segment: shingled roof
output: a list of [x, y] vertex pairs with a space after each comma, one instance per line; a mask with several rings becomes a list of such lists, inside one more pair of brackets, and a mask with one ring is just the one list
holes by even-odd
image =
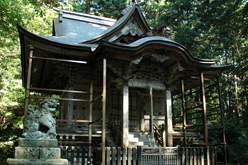
[[[164, 68], [168, 68], [178, 64], [182, 67], [185, 73], [184, 76], [191, 76], [199, 72], [204, 72], [213, 75], [219, 74], [231, 66], [226, 66], [214, 65], [216, 64], [215, 60], [199, 59], [194, 57], [183, 45], [165, 37], [157, 36], [151, 34], [152, 30], [147, 23], [139, 5], [135, 4], [131, 7], [127, 8], [123, 16], [117, 20], [103, 17], [89, 15], [76, 12], [68, 11], [55, 8], [53, 9], [59, 12], [59, 17], [53, 19], [53, 36], [44, 36], [31, 33], [20, 26], [18, 26], [20, 37], [22, 52], [23, 79], [25, 84], [27, 73], [29, 53], [28, 45], [32, 45], [36, 48], [35, 52], [37, 56], [76, 60], [82, 61], [87, 60], [94, 61], [104, 57], [109, 59], [135, 62], [133, 61], [147, 60], [160, 65]], [[52, 79], [53, 74], [49, 73], [49, 69], [53, 68], [53, 63], [44, 61], [42, 64], [34, 61], [33, 65], [35, 66], [36, 70], [31, 81], [36, 82], [43, 81], [43, 83], [35, 83], [38, 84], [44, 84], [43, 86]], [[164, 57], [168, 60], [163, 61], [156, 60], [155, 56]], [[43, 78], [48, 79], [44, 82]]]

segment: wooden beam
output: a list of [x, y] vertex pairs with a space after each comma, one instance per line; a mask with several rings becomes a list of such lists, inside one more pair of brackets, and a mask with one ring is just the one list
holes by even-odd
[[150, 114], [150, 126], [151, 140], [151, 146], [154, 147], [155, 145], [154, 133], [153, 126], [153, 91], [151, 86], [150, 89], [150, 103], [151, 107]]
[[123, 137], [123, 147], [126, 147], [127, 148], [129, 144], [128, 145], [129, 137], [128, 139], [129, 129], [129, 93], [128, 80], [124, 80], [123, 83], [123, 114], [122, 121]]
[[28, 106], [29, 102], [30, 88], [31, 78], [32, 62], [33, 52], [34, 48], [31, 44], [30, 46], [29, 61], [28, 66], [27, 81], [27, 83], [25, 93], [25, 105], [24, 116], [26, 116]]
[[162, 131], [163, 129], [162, 138], [163, 142], [162, 140], [162, 146], [165, 147], [166, 147], [166, 133], [165, 126], [166, 125], [162, 124]]
[[66, 90], [56, 89], [42, 88], [37, 88], [31, 87], [28, 89], [38, 91], [44, 91], [59, 92], [74, 93], [85, 94], [90, 93], [86, 91], [82, 91], [70, 90]]
[[61, 122], [75, 122], [84, 123], [88, 123], [91, 121], [87, 120], [74, 120], [60, 119], [56, 119], [56, 121]]
[[[74, 111], [73, 106], [74, 108], [74, 102], [70, 100], [69, 100], [67, 106], [68, 106], [67, 109], [67, 115], [66, 115], [68, 120], [72, 120], [73, 118]], [[74, 93], [69, 93], [68, 95], [69, 99], [72, 99], [74, 98]]]
[[82, 101], [89, 102], [90, 102], [90, 100], [80, 99], [67, 98], [63, 98], [49, 97], [34, 96], [25, 96], [29, 98], [45, 99], [53, 99], [58, 100], [62, 100], [66, 101], [64, 100], [71, 101], [79, 101], [84, 102]]
[[173, 104], [173, 100], [174, 102], [173, 97], [174, 96], [171, 97], [172, 101], [171, 99], [172, 107], [172, 123], [174, 126], [175, 118], [175, 112], [174, 109], [175, 111]]
[[204, 77], [203, 73], [200, 74], [201, 80], [200, 78], [201, 84], [201, 93], [202, 109], [203, 109], [202, 114], [203, 119], [204, 133], [204, 141], [206, 149], [206, 165], [210, 165], [210, 161], [209, 148], [208, 135], [207, 120], [207, 114], [206, 103], [205, 92], [204, 81]]
[[[200, 77], [192, 76], [189, 78], [196, 79], [200, 80]], [[204, 78], [205, 81], [210, 81], [212, 79]]]
[[144, 98], [142, 94], [143, 93], [139, 93], [139, 107], [140, 111], [139, 109], [140, 117], [139, 115], [140, 119], [140, 131], [144, 131], [145, 129], [143, 128], [145, 128], [144, 113]]
[[184, 146], [188, 145], [187, 144], [186, 129], [186, 124], [187, 126], [186, 119], [186, 112], [185, 97], [185, 90], [184, 81], [185, 80], [181, 79], [181, 94], [182, 104], [183, 118], [183, 128], [184, 142]]
[[154, 138], [153, 125], [153, 91], [151, 86], [150, 88], [150, 95], [149, 93], [150, 97], [150, 128], [151, 138]]
[[[90, 162], [91, 158], [92, 146], [91, 148], [92, 144], [92, 124], [89, 124], [89, 145], [88, 156], [88, 160], [87, 164], [91, 164]], [[90, 97], [91, 103], [93, 100], [93, 84], [94, 76], [93, 65], [91, 65], [91, 74], [90, 78], [91, 76], [90, 85]], [[92, 102], [90, 105], [89, 117], [89, 121], [92, 122], [92, 116], [93, 104]]]
[[105, 165], [105, 142], [106, 142], [105, 138], [106, 128], [105, 129], [106, 125], [106, 80], [107, 66], [107, 62], [105, 58], [103, 60], [103, 95], [102, 110], [102, 165]]
[[76, 63], [83, 64], [87, 64], [87, 61], [83, 61], [73, 60], [64, 59], [52, 58], [42, 57], [34, 56], [31, 58], [36, 59], [46, 60], [55, 61], [65, 62]]
[[172, 112], [171, 93], [170, 89], [169, 89], [165, 91], [165, 104], [166, 102], [165, 110], [166, 108], [165, 115], [165, 121], [166, 137], [166, 146], [168, 147], [172, 147], [173, 145], [173, 140], [172, 131], [173, 133], [172, 128], [173, 130], [172, 123]]

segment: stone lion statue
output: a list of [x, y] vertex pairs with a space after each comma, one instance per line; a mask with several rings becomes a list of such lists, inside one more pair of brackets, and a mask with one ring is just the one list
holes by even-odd
[[32, 105], [30, 105], [28, 106], [27, 113], [23, 120], [24, 126], [24, 131], [23, 135], [25, 138], [40, 139], [55, 139], [56, 135], [56, 122], [54, 118], [52, 117], [53, 115], [52, 113], [54, 112], [57, 105], [57, 102], [53, 99], [44, 99], [40, 106], [36, 111]]

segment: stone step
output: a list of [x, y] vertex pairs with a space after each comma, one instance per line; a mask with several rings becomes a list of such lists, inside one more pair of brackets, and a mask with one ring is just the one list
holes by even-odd
[[144, 143], [142, 142], [129, 142], [129, 146], [130, 148], [134, 148], [138, 146], [144, 146]]
[[129, 132], [129, 147], [136, 147], [140, 145], [144, 146], [148, 146], [147, 147], [151, 145], [150, 138], [150, 134], [146, 132]]
[[129, 138], [129, 142], [139, 142], [139, 138]]
[[134, 135], [129, 133], [128, 136], [129, 139], [134, 138]]

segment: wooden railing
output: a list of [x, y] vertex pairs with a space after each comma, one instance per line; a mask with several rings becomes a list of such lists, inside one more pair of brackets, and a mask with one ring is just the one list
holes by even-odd
[[[154, 132], [154, 136], [156, 140], [157, 144], [160, 144], [158, 145], [163, 146], [163, 142], [165, 142], [165, 140], [163, 140], [163, 135], [165, 130], [165, 126], [163, 124], [161, 125], [154, 125], [153, 128]], [[190, 142], [195, 142], [201, 139], [203, 136], [198, 132], [201, 131], [196, 128], [195, 129], [191, 128], [193, 129], [188, 129], [186, 135], [187, 141]], [[178, 141], [179, 139], [179, 142], [183, 143], [182, 141], [183, 135], [183, 131], [182, 126], [174, 126], [173, 129], [173, 137], [175, 141]], [[180, 143], [177, 143], [177, 145], [180, 145]], [[189, 144], [191, 143], [187, 143]]]
[[56, 122], [56, 129], [57, 135], [56, 137], [58, 141], [58, 145], [61, 147], [70, 147], [68, 148], [77, 147], [75, 148], [80, 147], [80, 148], [85, 147], [89, 145], [89, 125], [92, 124], [92, 140], [91, 145], [96, 147], [100, 146], [101, 140], [101, 129], [102, 131], [101, 119], [95, 120], [97, 121], [90, 122], [87, 120], [71, 120], [61, 119], [57, 119]]
[[[117, 164], [134, 165], [157, 164], [157, 165], [164, 164], [183, 165], [192, 164], [201, 165], [205, 165], [205, 152], [204, 148], [200, 147], [178, 147], [180, 146], [174, 147], [145, 147], [139, 146], [136, 148], [132, 148], [110, 147], [105, 147], [106, 152], [105, 157], [106, 162], [105, 163], [106, 165]], [[68, 159], [70, 165], [85, 165], [89, 162], [94, 165], [100, 165], [102, 160], [102, 152], [100, 147], [96, 148], [93, 148], [90, 160], [88, 157], [88, 148], [87, 147], [83, 148], [73, 148], [69, 149], [69, 148], [61, 150], [61, 158]], [[215, 148], [210, 148], [210, 165], [217, 165], [217, 153]]]
[[157, 143], [161, 146], [163, 146], [163, 137], [164, 125], [154, 125], [156, 124], [153, 125], [154, 135], [155, 139]]
[[56, 122], [56, 126], [57, 132], [65, 132], [63, 131], [69, 132], [82, 131], [87, 127], [88, 129], [88, 126], [89, 120], [73, 120], [61, 119], [57, 119]]
[[[206, 163], [205, 153], [205, 149], [202, 147], [181, 147], [180, 151], [181, 161], [181, 165], [193, 164], [200, 165], [205, 165]], [[210, 165], [216, 165], [218, 164], [217, 157], [217, 151], [215, 147], [210, 147]]]
[[66, 159], [68, 159], [70, 165], [86, 165], [88, 160], [88, 147], [83, 147], [79, 148], [65, 148], [61, 149], [61, 158]]
[[[95, 130], [101, 130], [101, 119], [96, 120], [92, 122], [91, 122], [88, 120], [74, 120], [60, 119], [56, 119], [56, 128], [57, 132], [71, 132], [84, 131], [88, 132], [89, 128], [89, 124], [92, 124], [93, 126], [92, 128], [94, 133]], [[100, 123], [98, 124], [96, 126], [96, 123]]]
[[141, 161], [142, 165], [179, 165], [180, 163], [180, 159], [179, 150], [180, 150], [179, 146], [175, 147], [142, 147], [141, 154]]

